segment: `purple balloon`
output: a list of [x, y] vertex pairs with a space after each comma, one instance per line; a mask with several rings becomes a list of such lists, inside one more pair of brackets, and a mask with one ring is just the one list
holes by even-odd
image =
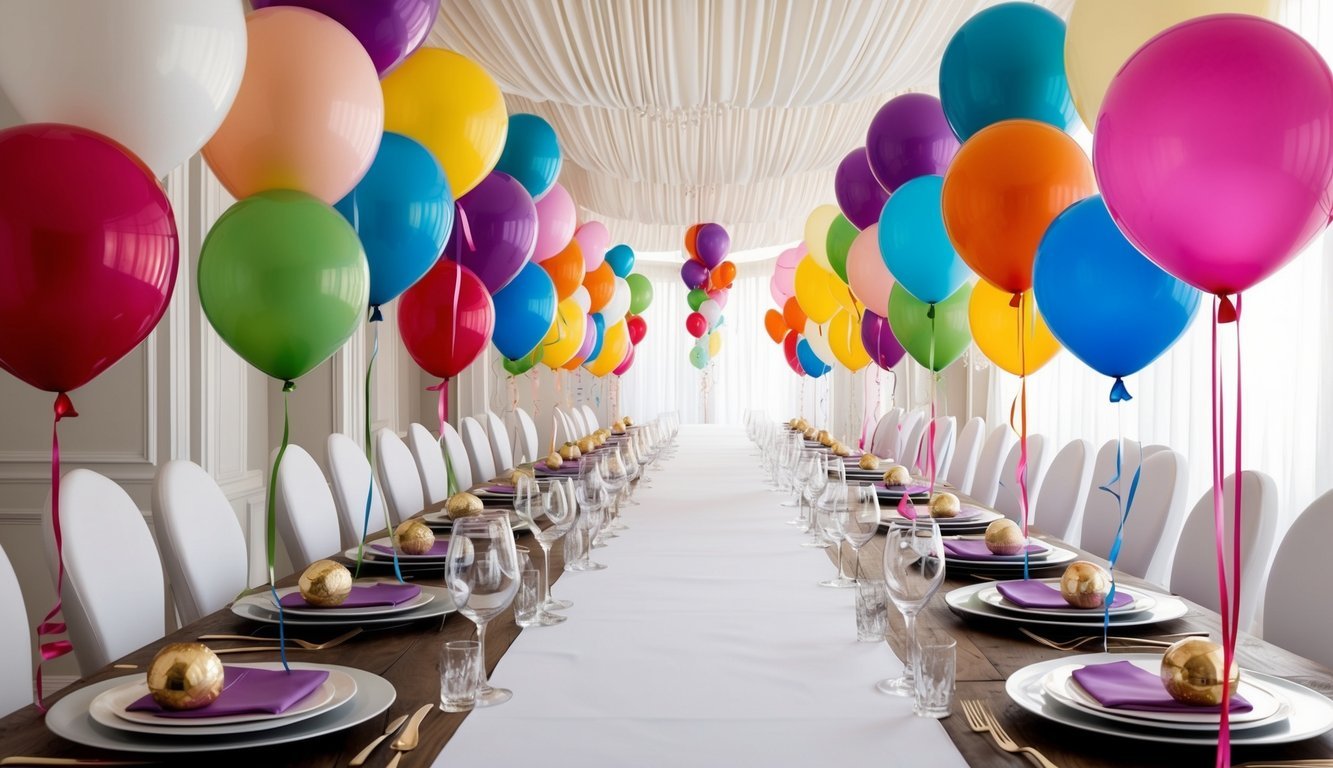
[[535, 247], [538, 226], [537, 211], [532, 199], [522, 184], [512, 177], [494, 170], [474, 188], [458, 200], [454, 227], [444, 251], [444, 257], [462, 264], [477, 275], [492, 295], [507, 285], [531, 258]]
[[838, 204], [845, 217], [859, 230], [879, 221], [880, 216], [889, 194], [872, 173], [867, 157], [867, 151], [863, 146], [850, 151], [840, 163], [835, 174], [834, 189]]
[[334, 19], [350, 31], [364, 47], [371, 58], [381, 78], [419, 48], [424, 42], [439, 12], [440, 0], [251, 0], [256, 10], [274, 6], [294, 6], [313, 10]]
[[585, 315], [585, 335], [582, 345], [572, 359], [581, 361], [585, 361], [592, 352], [597, 340], [597, 333], [596, 324], [591, 315]]
[[690, 259], [683, 264], [681, 270], [681, 277], [686, 287], [692, 289], [703, 288], [707, 283], [709, 275], [709, 269], [697, 261]]
[[861, 334], [863, 345], [874, 363], [884, 370], [889, 370], [903, 358], [905, 351], [894, 335], [887, 319], [866, 309], [862, 317]]
[[725, 259], [730, 247], [730, 238], [728, 233], [721, 225], [713, 223], [706, 223], [701, 226], [697, 233], [695, 251], [700, 261], [709, 269], [715, 267]]
[[882, 187], [891, 193], [907, 181], [925, 175], [943, 175], [961, 145], [945, 117], [939, 98], [925, 94], [911, 93], [898, 96], [883, 105], [872, 120], [868, 130], [866, 150], [870, 169]]

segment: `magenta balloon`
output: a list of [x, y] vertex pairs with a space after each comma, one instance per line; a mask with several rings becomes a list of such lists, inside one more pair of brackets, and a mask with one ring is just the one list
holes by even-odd
[[875, 223], [858, 234], [850, 247], [846, 265], [849, 286], [854, 296], [866, 306], [876, 311], [887, 313], [890, 292], [895, 282], [881, 255], [878, 239], [879, 224]]
[[869, 165], [865, 147], [858, 147], [847, 154], [840, 163], [835, 174], [834, 189], [839, 208], [847, 219], [859, 230], [879, 221], [881, 212], [889, 195], [873, 174]]
[[591, 272], [601, 266], [605, 259], [605, 254], [610, 244], [610, 234], [603, 223], [596, 221], [589, 221], [579, 226], [574, 232], [573, 237], [578, 243], [585, 260], [585, 268], [587, 272]]
[[573, 199], [560, 183], [555, 183], [550, 189], [535, 205], [539, 222], [536, 241], [533, 252], [532, 260], [539, 263], [561, 252], [574, 237], [576, 222], [576, 211]]
[[726, 304], [729, 297], [729, 289], [716, 289], [718, 290], [707, 291], [707, 296], [718, 304], [719, 309], [725, 309]]
[[715, 267], [725, 259], [730, 247], [730, 236], [721, 225], [712, 222], [701, 225], [697, 233], [695, 251], [700, 261], [709, 269]]
[[633, 363], [636, 349], [635, 345], [630, 345], [625, 357], [623, 361], [613, 370], [612, 374], [616, 376], [622, 376], [629, 370]]
[[872, 120], [867, 133], [866, 151], [870, 169], [883, 188], [891, 192], [912, 179], [926, 175], [943, 175], [961, 145], [945, 118], [940, 100], [927, 94], [911, 93], [896, 97], [881, 107]]
[[681, 269], [681, 277], [686, 287], [692, 290], [698, 288], [704, 287], [707, 283], [709, 275], [709, 269], [702, 264], [691, 259], [684, 262]]
[[538, 233], [538, 214], [531, 197], [521, 183], [507, 174], [494, 170], [474, 188], [458, 200], [456, 220], [443, 254], [447, 258], [461, 264], [478, 276], [492, 295], [507, 285], [531, 258]]
[[348, 29], [364, 47], [382, 77], [420, 47], [425, 40], [439, 12], [441, 0], [251, 0], [256, 10], [273, 6], [297, 6], [315, 11], [330, 17]]
[[861, 328], [861, 340], [872, 361], [882, 369], [889, 370], [903, 358], [905, 351], [894, 335], [886, 318], [869, 310], [863, 314]]
[[1300, 36], [1275, 23], [1253, 16], [1217, 15], [1184, 22], [1155, 37], [1134, 54], [1110, 84], [1097, 123], [1093, 166], [1107, 206], [1120, 229], [1145, 255], [1169, 273], [1209, 293], [1224, 295], [1245, 290], [1280, 268], [1327, 226], [1333, 201], [1333, 75], [1318, 51]]

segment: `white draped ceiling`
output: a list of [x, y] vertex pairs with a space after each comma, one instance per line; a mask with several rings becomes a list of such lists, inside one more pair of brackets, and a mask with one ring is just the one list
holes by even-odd
[[[816, 204], [833, 201], [833, 173], [844, 154], [865, 142], [865, 130], [878, 107], [899, 91], [934, 90], [939, 59], [950, 36], [970, 15], [998, 0], [453, 0], [444, 4], [428, 44], [455, 50], [481, 63], [504, 89], [510, 111], [539, 114], [554, 125], [566, 156], [562, 181], [577, 201], [582, 218], [603, 220], [614, 237], [642, 251], [679, 251], [684, 228], [698, 221], [718, 221], [730, 229], [735, 251], [798, 240], [806, 215]], [[1042, 0], [1042, 4], [1066, 16], [1073, 0]]]

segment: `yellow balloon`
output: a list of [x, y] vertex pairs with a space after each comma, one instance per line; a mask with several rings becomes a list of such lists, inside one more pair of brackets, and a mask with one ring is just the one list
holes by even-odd
[[1076, 0], [1068, 21], [1065, 39], [1065, 65], [1068, 82], [1076, 108], [1089, 129], [1094, 128], [1103, 99], [1111, 81], [1130, 56], [1152, 37], [1170, 27], [1192, 18], [1221, 13], [1243, 13], [1277, 20], [1278, 0]]
[[798, 263], [794, 279], [795, 298], [802, 311], [817, 324], [827, 322], [840, 307], [840, 302], [834, 294], [832, 284], [840, 284], [835, 275], [821, 268], [811, 255], [807, 255]]
[[542, 343], [543, 349], [541, 362], [553, 370], [558, 370], [576, 354], [582, 346], [586, 330], [586, 314], [572, 296], [559, 303], [556, 317]]
[[997, 366], [1015, 375], [1031, 374], [1049, 362], [1061, 349], [1059, 342], [1054, 338], [1037, 308], [1031, 290], [1022, 293], [1022, 355], [1019, 346], [1020, 308], [1009, 305], [1013, 295], [982, 280], [975, 284], [969, 304], [969, 324], [973, 338], [981, 352]]
[[708, 349], [710, 359], [718, 355], [722, 347], [722, 338], [720, 330], [714, 330], [709, 334]]
[[508, 126], [508, 117], [503, 96], [497, 84], [481, 66], [456, 52], [433, 48], [421, 48], [382, 80], [385, 116], [384, 130], [403, 134], [420, 142], [433, 153], [445, 172], [455, 200], [472, 189], [493, 170], [504, 148]]
[[821, 268], [831, 273], [833, 269], [828, 257], [826, 240], [828, 232], [833, 222], [841, 212], [836, 205], [826, 204], [817, 207], [809, 214], [804, 227], [804, 241], [810, 254]]
[[859, 317], [854, 311], [840, 310], [830, 321], [828, 331], [828, 343], [834, 358], [850, 371], [858, 371], [870, 363], [870, 357], [864, 348], [861, 336], [861, 322]]
[[629, 333], [626, 323], [622, 320], [606, 329], [601, 350], [596, 358], [584, 363], [584, 367], [596, 377], [602, 377], [614, 371], [623, 361], [629, 350]]

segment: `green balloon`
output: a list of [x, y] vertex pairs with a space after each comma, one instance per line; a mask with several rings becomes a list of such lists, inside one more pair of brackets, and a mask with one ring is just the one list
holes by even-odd
[[354, 228], [336, 210], [308, 194], [286, 190], [273, 190], [256, 194], [233, 205], [216, 221], [202, 245], [198, 267], [198, 287], [203, 310], [214, 329], [237, 354], [268, 376], [288, 382], [302, 376], [332, 355], [351, 336], [367, 311], [370, 279], [367, 261]]
[[709, 360], [708, 351], [706, 346], [694, 346], [689, 351], [689, 360], [692, 365], [698, 369], [703, 369], [708, 364]]
[[653, 299], [653, 288], [650, 280], [641, 274], [632, 273], [626, 279], [631, 295], [629, 314], [641, 314], [651, 303]]
[[517, 376], [522, 374], [533, 368], [540, 360], [544, 351], [543, 345], [539, 344], [533, 351], [521, 358], [514, 360], [502, 357], [502, 367], [512, 376]]
[[829, 261], [835, 273], [844, 283], [848, 282], [846, 267], [849, 250], [859, 231], [844, 215], [840, 214], [832, 222], [826, 237], [826, 247]]
[[[932, 322], [929, 316], [930, 306], [916, 298], [899, 283], [895, 283], [892, 289], [888, 306], [890, 328], [901, 345], [922, 367], [931, 368], [931, 344]], [[934, 371], [939, 372], [959, 358], [971, 342], [968, 307], [972, 290], [972, 283], [966, 283], [944, 301], [934, 304]]]
[[692, 311], [698, 311], [703, 302], [708, 299], [707, 292], [703, 289], [692, 289], [687, 295], [687, 302]]

